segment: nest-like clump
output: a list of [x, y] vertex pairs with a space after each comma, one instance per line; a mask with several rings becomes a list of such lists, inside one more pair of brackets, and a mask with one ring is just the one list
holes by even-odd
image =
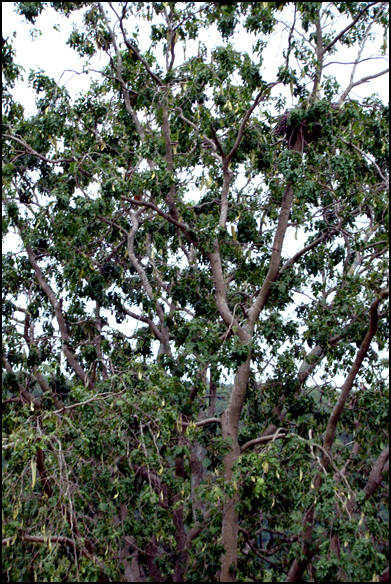
[[[274, 135], [284, 137], [288, 143], [289, 148], [303, 151], [308, 144], [317, 142], [321, 136], [324, 123], [321, 120], [323, 111], [315, 104], [307, 110], [302, 107], [294, 108], [290, 110], [286, 110], [277, 123], [274, 129]], [[336, 104], [331, 104], [331, 109], [335, 109], [339, 106]], [[325, 103], [322, 103], [323, 108]]]
[[285, 138], [288, 143], [288, 147], [292, 149], [300, 143], [300, 150], [304, 150], [307, 145], [318, 141], [321, 135], [322, 124], [318, 122], [316, 123], [312, 122], [310, 125], [306, 119], [299, 121], [292, 122], [290, 115], [292, 111], [288, 110], [281, 116], [274, 130], [275, 135]]

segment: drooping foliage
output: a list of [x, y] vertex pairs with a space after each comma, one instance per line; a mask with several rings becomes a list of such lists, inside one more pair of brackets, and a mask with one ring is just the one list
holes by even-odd
[[[186, 2], [15, 2], [17, 12], [34, 25], [47, 9], [78, 21], [66, 43], [78, 52], [87, 73], [96, 54], [106, 59], [99, 78], [76, 96], [42, 70], [29, 71], [29, 83], [36, 96], [36, 114], [27, 117], [15, 91], [22, 73], [10, 36], [3, 39], [3, 283], [3, 581], [177, 581], [378, 581], [386, 576], [388, 510], [386, 481], [388, 454], [386, 354], [388, 334], [388, 106], [371, 91], [371, 82], [387, 72], [373, 59], [373, 73], [360, 78], [360, 60], [378, 51], [385, 59], [389, 5], [384, 2]], [[335, 62], [349, 61], [342, 77]], [[365, 84], [367, 94], [358, 98], [354, 92]], [[272, 39], [281, 34], [276, 50]]]

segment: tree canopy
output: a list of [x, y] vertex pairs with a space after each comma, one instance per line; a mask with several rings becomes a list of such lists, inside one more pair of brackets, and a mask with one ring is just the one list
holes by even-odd
[[[78, 22], [66, 42], [81, 56], [80, 79], [90, 72], [93, 55], [104, 55], [100, 76], [74, 98], [62, 84], [38, 69], [27, 74], [38, 112], [28, 117], [14, 90], [24, 73], [13, 47], [12, 34], [3, 39], [3, 238], [17, 243], [3, 255], [3, 581], [112, 582], [388, 581], [388, 452], [386, 352], [388, 345], [388, 107], [371, 89], [371, 82], [386, 73], [388, 2], [14, 2], [18, 14], [39, 27], [41, 12], [51, 10]], [[269, 68], [270, 46], [280, 37], [275, 69]], [[360, 78], [360, 65], [370, 58], [373, 73]], [[354, 94], [366, 87], [364, 98]]]

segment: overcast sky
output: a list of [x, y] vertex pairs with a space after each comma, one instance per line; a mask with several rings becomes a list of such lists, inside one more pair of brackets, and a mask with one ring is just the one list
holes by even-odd
[[[3, 36], [11, 36], [16, 30], [16, 37], [13, 41], [16, 52], [16, 62], [25, 68], [27, 77], [30, 69], [42, 69], [51, 77], [61, 84], [65, 84], [73, 97], [83, 89], [88, 88], [90, 78], [86, 75], [75, 75], [71, 70], [82, 71], [82, 61], [74, 50], [65, 44], [72, 29], [72, 22], [80, 22], [83, 10], [72, 13], [70, 17], [66, 18], [50, 8], [45, 9], [37, 19], [35, 27], [14, 12], [13, 2], [2, 2]], [[279, 30], [270, 40], [263, 66], [265, 77], [274, 80], [276, 71], [282, 60], [281, 34]], [[370, 81], [370, 93], [366, 84], [357, 87], [352, 95], [363, 97], [376, 92], [386, 104], [389, 99], [389, 83], [387, 75]], [[35, 113], [34, 96], [26, 81], [15, 89], [15, 97], [26, 107], [26, 114]], [[356, 76], [358, 79], [385, 69], [387, 66], [385, 58], [379, 58], [374, 61], [366, 61], [359, 65]], [[332, 65], [324, 73], [336, 75], [343, 89], [347, 84], [351, 69], [341, 65]], [[338, 54], [331, 57], [328, 61], [350, 62], [356, 57], [357, 47], [350, 50], [344, 47]], [[208, 47], [219, 42], [220, 36], [214, 28], [201, 32], [201, 39]], [[140, 27], [140, 49], [145, 50], [149, 43], [149, 23], [137, 21]], [[238, 49], [242, 50], [245, 43], [250, 51], [254, 38], [248, 35], [246, 40], [242, 33], [232, 40]], [[107, 56], [103, 52], [91, 60], [92, 67], [99, 70], [107, 61]], [[374, 45], [369, 45], [363, 57], [375, 56]], [[33, 38], [30, 31], [34, 28], [40, 32]], [[375, 34], [382, 36], [384, 31], [379, 27]], [[189, 56], [192, 42], [189, 42], [187, 56]], [[53, 28], [59, 24], [59, 32]], [[343, 20], [339, 26], [343, 27]], [[193, 47], [198, 43], [193, 42]], [[375, 46], [380, 46], [379, 41]]]

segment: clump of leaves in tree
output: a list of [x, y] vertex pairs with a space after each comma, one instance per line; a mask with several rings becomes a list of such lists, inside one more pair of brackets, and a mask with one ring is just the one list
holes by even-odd
[[[365, 54], [386, 53], [389, 5], [384, 2], [315, 3], [311, 2], [15, 2], [17, 13], [38, 27], [43, 10], [79, 20], [66, 43], [78, 53], [87, 72], [95, 55], [101, 55], [101, 75], [76, 97], [42, 70], [31, 71], [28, 78], [36, 99], [36, 114], [27, 116], [14, 91], [23, 73], [9, 36], [3, 40], [3, 232], [8, 249], [3, 258], [3, 581], [83, 582], [386, 581], [387, 576], [388, 454], [386, 361], [388, 318], [387, 254], [388, 250], [388, 107], [371, 90], [371, 81], [386, 73], [376, 58], [371, 74], [360, 78], [359, 65]], [[267, 66], [275, 35], [282, 37], [272, 74]], [[340, 86], [332, 68], [346, 60], [345, 86]], [[353, 58], [340, 59], [341, 47]], [[366, 84], [366, 96], [355, 96]]]

